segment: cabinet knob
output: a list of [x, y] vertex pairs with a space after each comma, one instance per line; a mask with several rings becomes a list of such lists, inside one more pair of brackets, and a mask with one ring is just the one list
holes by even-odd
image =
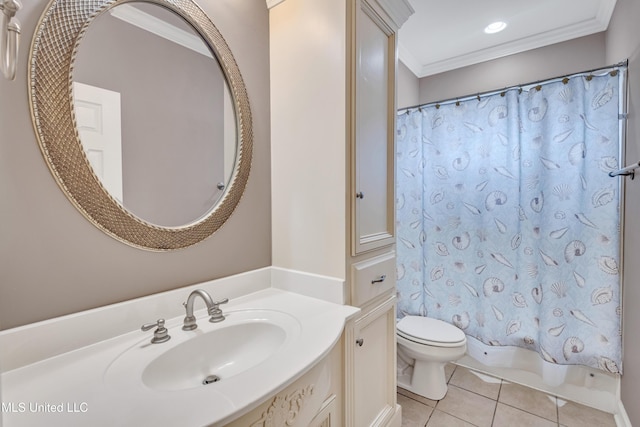
[[360, 338], [356, 340], [356, 344], [360, 347], [362, 347], [364, 343], [364, 339], [362, 338]]
[[384, 282], [386, 278], [386, 275], [382, 275], [378, 277], [378, 278], [371, 281], [371, 284], [380, 283]]
[[356, 193], [356, 198], [359, 199], [363, 199], [364, 197], [364, 196], [363, 192], [360, 192]]

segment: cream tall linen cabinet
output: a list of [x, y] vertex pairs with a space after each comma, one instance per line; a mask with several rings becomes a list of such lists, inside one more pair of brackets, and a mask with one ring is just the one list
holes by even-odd
[[351, 427], [378, 426], [400, 426], [401, 410], [396, 401], [395, 278], [395, 225], [394, 204], [397, 31], [413, 11], [406, 0], [283, 0], [270, 2], [271, 122], [272, 174], [272, 215], [273, 265], [343, 279], [347, 286], [341, 301], [362, 308], [361, 314], [348, 325], [343, 335], [344, 353], [344, 393], [340, 425]]

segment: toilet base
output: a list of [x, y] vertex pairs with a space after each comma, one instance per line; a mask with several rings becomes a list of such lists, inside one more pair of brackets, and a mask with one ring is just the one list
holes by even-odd
[[398, 382], [404, 384], [404, 388], [426, 398], [433, 400], [442, 400], [447, 392], [447, 380], [444, 367], [449, 363], [454, 362], [464, 355], [466, 351], [466, 340], [456, 347], [443, 347], [423, 345], [406, 339], [398, 334], [397, 338]]
[[[419, 395], [432, 400], [440, 400], [444, 398], [447, 392], [448, 388], [446, 381], [445, 368], [446, 364], [437, 362], [423, 363], [416, 362], [413, 367], [407, 367], [403, 373], [398, 375], [397, 382], [398, 386]], [[418, 381], [411, 379], [418, 378]]]

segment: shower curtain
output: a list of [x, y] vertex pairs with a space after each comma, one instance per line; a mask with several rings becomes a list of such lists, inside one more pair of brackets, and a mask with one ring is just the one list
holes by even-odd
[[607, 175], [620, 167], [619, 70], [601, 75], [579, 75], [538, 85], [527, 90], [516, 88], [498, 94], [401, 111], [398, 117], [397, 159], [398, 315], [424, 315], [452, 323], [469, 335], [488, 345], [523, 347], [538, 352], [545, 361], [557, 364], [581, 364], [615, 373], [621, 373], [620, 223], [620, 178]]

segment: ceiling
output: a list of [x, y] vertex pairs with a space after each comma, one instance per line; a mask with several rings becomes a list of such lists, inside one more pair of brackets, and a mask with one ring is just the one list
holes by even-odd
[[[398, 39], [400, 60], [419, 78], [493, 59], [596, 33], [606, 30], [617, 0], [447, 0], [408, 0], [415, 12], [400, 29]], [[496, 21], [503, 21], [508, 24], [504, 31], [494, 34], [485, 34], [483, 30], [489, 24]]]

